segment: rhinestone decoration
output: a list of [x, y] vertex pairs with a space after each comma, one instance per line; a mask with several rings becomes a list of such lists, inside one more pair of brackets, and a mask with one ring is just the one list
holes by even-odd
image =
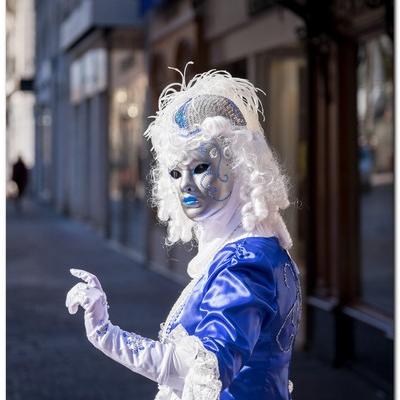
[[165, 343], [172, 329], [179, 319], [182, 313], [187, 300], [190, 297], [195, 286], [201, 277], [197, 279], [192, 279], [188, 284], [183, 290], [179, 297], [173, 306], [165, 322], [160, 324], [160, 328], [159, 337], [160, 342]]
[[96, 334], [99, 336], [103, 336], [107, 333], [109, 325], [107, 321], [104, 325], [104, 321], [100, 321], [100, 325], [96, 330]]
[[288, 280], [287, 275], [287, 268], [291, 266], [289, 265], [291, 264], [285, 263], [283, 267], [284, 280], [285, 286], [289, 288]]
[[215, 95], [201, 95], [190, 99], [183, 104], [176, 112], [174, 118], [175, 122], [181, 129], [185, 130], [185, 136], [194, 135], [200, 131], [199, 126], [207, 117], [221, 116], [230, 120], [233, 125], [238, 127], [242, 126], [246, 126], [246, 122], [241, 112], [234, 102], [226, 97]]
[[[293, 304], [276, 336], [276, 341], [279, 347], [282, 352], [289, 352], [291, 349], [295, 338], [296, 326], [296, 315], [298, 315], [298, 305], [297, 301]], [[285, 330], [290, 330], [290, 335], [288, 339], [289, 340], [285, 340]]]
[[[295, 264], [292, 260], [292, 263], [285, 263], [284, 268], [284, 278], [285, 284], [288, 288], [289, 286], [287, 279], [286, 268], [290, 270], [293, 276], [293, 280], [296, 286], [296, 296], [295, 300], [285, 318], [283, 323], [278, 332], [276, 336], [276, 341], [279, 347], [282, 352], [289, 352], [292, 348], [295, 338], [297, 332], [299, 327], [302, 309], [302, 302], [300, 284], [298, 275], [294, 269]], [[288, 339], [287, 336], [288, 332], [290, 334]]]
[[143, 350], [147, 347], [153, 348], [155, 346], [155, 342], [149, 338], [145, 338], [141, 336], [134, 333], [123, 332], [122, 336], [123, 335], [125, 342], [130, 350], [135, 354], [139, 353], [139, 351]]

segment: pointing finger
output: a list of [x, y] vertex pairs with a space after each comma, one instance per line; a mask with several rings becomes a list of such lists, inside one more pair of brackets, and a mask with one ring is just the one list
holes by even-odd
[[89, 286], [98, 288], [98, 289], [102, 290], [102, 288], [100, 282], [96, 276], [84, 270], [78, 269], [72, 269], [74, 268], [70, 269], [70, 273], [74, 276], [75, 276], [85, 281]]

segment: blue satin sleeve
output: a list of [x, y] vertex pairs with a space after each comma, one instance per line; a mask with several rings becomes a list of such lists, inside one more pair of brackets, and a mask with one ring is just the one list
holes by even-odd
[[202, 318], [196, 328], [195, 335], [199, 337], [207, 349], [214, 352], [218, 359], [220, 378], [224, 389], [228, 387], [243, 365], [248, 360], [259, 337], [261, 326], [265, 327], [275, 316], [278, 308], [276, 298], [276, 286], [272, 267], [262, 258], [253, 253], [248, 253], [250, 257], [239, 258], [235, 255], [227, 260], [222, 267], [218, 268], [209, 276], [205, 293], [200, 306], [200, 311]]

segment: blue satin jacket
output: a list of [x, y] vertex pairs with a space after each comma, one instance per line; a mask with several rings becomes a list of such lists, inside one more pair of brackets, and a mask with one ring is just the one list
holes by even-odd
[[216, 254], [207, 272], [196, 284], [179, 317], [174, 324], [181, 324], [190, 335], [195, 335], [201, 339], [205, 348], [215, 353], [217, 357], [222, 385], [221, 400], [246, 400], [250, 399], [265, 400], [291, 399], [288, 387], [288, 373], [292, 350], [298, 327], [301, 311], [301, 297], [298, 268], [284, 249], [280, 245], [277, 237], [248, 237], [226, 245]]

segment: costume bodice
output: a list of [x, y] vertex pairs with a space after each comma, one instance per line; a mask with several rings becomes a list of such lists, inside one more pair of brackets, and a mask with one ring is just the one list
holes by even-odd
[[267, 399], [272, 400], [290, 399], [288, 375], [292, 350], [298, 327], [301, 311], [301, 295], [298, 269], [286, 251], [280, 246], [277, 237], [248, 237], [226, 245], [216, 254], [207, 271], [202, 277], [192, 284], [189, 295], [168, 328], [172, 330], [178, 325], [182, 325], [189, 334], [199, 337], [205, 348], [216, 354], [222, 386], [221, 400]]

